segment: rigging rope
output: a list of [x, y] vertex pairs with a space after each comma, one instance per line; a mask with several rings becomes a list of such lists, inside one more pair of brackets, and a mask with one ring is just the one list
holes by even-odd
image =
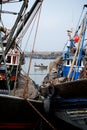
[[26, 77], [25, 85], [23, 95], [24, 98], [25, 96], [27, 88], [28, 90], [29, 77], [30, 68], [32, 59], [32, 55], [34, 52], [34, 48], [37, 34], [37, 32], [39, 24], [40, 17], [42, 5], [42, 4], [41, 2], [41, 7], [40, 7], [38, 19], [36, 29], [34, 40], [31, 54], [29, 63], [28, 70]]
[[[24, 36], [28, 29], [31, 23], [32, 22], [35, 15], [33, 15], [33, 16], [26, 26], [24, 28], [22, 31], [22, 32], [19, 37], [19, 39], [24, 37]], [[31, 30], [30, 33], [32, 30], [31, 28]], [[34, 21], [35, 21], [35, 20], [34, 19]], [[33, 25], [34, 25], [34, 24], [33, 23]], [[33, 28], [33, 27], [32, 26], [32, 28]], [[19, 42], [19, 41], [18, 40], [18, 42]]]
[[80, 35], [80, 40], [79, 38], [77, 49], [74, 56], [70, 69], [67, 77], [68, 77], [69, 81], [70, 79], [70, 78], [73, 68], [74, 64], [76, 60], [76, 56], [77, 56], [79, 51], [81, 42], [83, 35], [84, 32], [86, 27], [85, 23], [86, 19], [86, 17], [85, 17], [82, 22], [81, 30]]
[[75, 36], [80, 28], [80, 26], [78, 26], [80, 22], [82, 15], [83, 15], [84, 7], [83, 8], [79, 19], [76, 29], [75, 34]]
[[36, 17], [31, 28], [28, 38], [27, 42], [26, 42], [24, 50], [25, 50], [26, 47], [31, 35], [33, 28], [35, 24], [36, 18], [38, 17]]

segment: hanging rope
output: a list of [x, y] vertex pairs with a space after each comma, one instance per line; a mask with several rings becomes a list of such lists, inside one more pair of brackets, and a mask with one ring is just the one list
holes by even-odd
[[31, 54], [29, 63], [28, 70], [26, 77], [25, 87], [24, 88], [23, 97], [25, 97], [26, 91], [27, 90], [28, 90], [29, 79], [29, 75], [31, 63], [32, 59], [32, 55], [34, 52], [34, 48], [37, 34], [38, 27], [40, 18], [41, 11], [42, 3], [41, 4], [41, 5], [38, 18], [36, 29], [35, 35], [34, 39], [33, 46]]
[[77, 34], [79, 29], [80, 29], [80, 26], [78, 26], [80, 22], [81, 18], [83, 14], [83, 12], [85, 7], [83, 7], [79, 20], [76, 28], [75, 35]]
[[25, 51], [26, 47], [31, 35], [33, 28], [35, 24], [35, 23], [37, 16], [34, 21], [29, 34], [28, 39], [25, 45], [24, 51]]

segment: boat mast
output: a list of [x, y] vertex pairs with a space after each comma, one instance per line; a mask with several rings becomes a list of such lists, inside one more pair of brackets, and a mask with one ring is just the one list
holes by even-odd
[[[24, 0], [21, 8], [17, 18], [13, 27], [11, 30], [9, 37], [7, 41], [6, 47], [6, 49], [12, 40], [12, 38], [14, 34], [18, 24], [24, 11], [24, 9], [25, 11], [28, 6], [28, 0]], [[0, 60], [0, 64], [2, 62], [4, 62], [6, 76], [6, 80], [9, 93], [10, 95], [10, 84], [9, 86], [10, 81], [7, 70], [6, 61], [5, 57], [8, 52], [10, 49], [9, 47], [9, 49], [6, 54], [5, 51], [7, 49], [4, 50], [2, 39], [1, 31], [3, 30], [0, 30], [0, 43], [2, 50], [2, 55]], [[2, 4], [7, 3], [10, 1], [14, 1], [12, 0], [2, 0], [0, 3], [0, 23], [2, 23], [1, 15], [2, 11]], [[22, 1], [23, 0], [21, 0], [21, 1]]]
[[[81, 47], [81, 43], [85, 34], [86, 28], [87, 24], [86, 26], [87, 18], [87, 11], [85, 15], [85, 16], [82, 22], [80, 36], [80, 40], [79, 38], [77, 49], [74, 56], [71, 66], [70, 70], [68, 74], [68, 80], [70, 80], [70, 79], [74, 65], [75, 61], [76, 61], [76, 57], [77, 57], [79, 51], [81, 52], [79, 53], [83, 53], [79, 50], [81, 49], [83, 49], [79, 47]], [[82, 44], [83, 44], [83, 43], [82, 42]], [[82, 54], [80, 54], [80, 55], [81, 55]], [[80, 59], [80, 56], [79, 57]], [[78, 60], [79, 62], [79, 59]]]
[[[28, 20], [30, 23], [30, 25], [34, 17], [37, 13], [39, 9], [41, 6], [43, 0], [36, 0], [35, 2], [28, 13], [26, 15], [25, 13], [24, 19], [21, 25], [16, 32], [16, 33], [12, 41], [9, 43], [10, 40], [8, 40], [7, 45], [7, 47], [5, 51], [5, 56], [9, 50], [15, 43], [14, 42], [15, 40], [21, 32], [26, 24], [27, 24]], [[30, 20], [31, 21], [29, 21], [29, 20]]]
[[[0, 44], [2, 51], [2, 56], [4, 63], [5, 67], [6, 79], [8, 89], [9, 95], [10, 93], [10, 85], [9, 84], [10, 80], [8, 76], [7, 75], [7, 68], [6, 63], [4, 50], [2, 38], [1, 31], [0, 29]], [[0, 4], [0, 23], [2, 23], [1, 20], [2, 22], [1, 17], [2, 4]]]
[[[26, 7], [27, 9], [28, 4], [28, 0], [24, 0], [24, 2], [19, 13], [16, 21], [12, 29], [9, 37], [7, 43], [5, 51], [5, 56], [7, 54], [10, 49], [10, 48], [14, 47], [15, 43], [15, 41], [16, 39], [23, 29], [27, 22], [28, 21], [31, 23], [34, 17], [37, 13], [39, 9], [41, 6], [43, 0], [36, 0], [35, 2], [28, 13], [24, 16], [24, 20], [23, 21], [18, 29], [16, 29], [18, 24], [21, 18], [23, 12]], [[1, 57], [0, 62], [1, 64], [2, 59]], [[15, 32], [15, 36], [14, 34]], [[15, 31], [16, 30], [16, 33]]]
[[[6, 56], [6, 54], [7, 54], [11, 47], [14, 45], [15, 43], [13, 44], [13, 42], [15, 42], [15, 41], [12, 41], [12, 38], [14, 34], [19, 22], [20, 21], [21, 17], [25, 9], [26, 10], [27, 7], [28, 7], [28, 0], [24, 0], [24, 2], [23, 3], [19, 13], [18, 13], [18, 16], [16, 20], [14, 25], [13, 28], [11, 29], [11, 32], [10, 32], [9, 38], [8, 37], [7, 44], [6, 44], [6, 48], [4, 53], [5, 53], [5, 56]], [[3, 59], [2, 59], [2, 56], [0, 60], [0, 64], [2, 62]], [[9, 45], [12, 45], [12, 46]], [[15, 38], [16, 39], [16, 38]], [[12, 42], [11, 42], [12, 41]]]

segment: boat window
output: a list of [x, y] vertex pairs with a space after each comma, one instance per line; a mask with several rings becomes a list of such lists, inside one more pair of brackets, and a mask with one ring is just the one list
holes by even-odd
[[17, 62], [16, 64], [19, 64], [19, 56], [16, 57], [17, 59], [16, 58]]
[[79, 66], [81, 66], [81, 59], [80, 62]]
[[2, 56], [3, 55], [0, 55], [0, 60]]
[[83, 61], [81, 61], [81, 66], [85, 66], [83, 64]]
[[64, 65], [67, 65], [67, 63], [68, 62], [64, 61]]
[[71, 60], [67, 60], [67, 65], [69, 65], [70, 61]]
[[6, 61], [7, 63], [11, 63], [11, 56], [7, 56], [7, 60]]
[[13, 64], [16, 64], [16, 56], [13, 56]]

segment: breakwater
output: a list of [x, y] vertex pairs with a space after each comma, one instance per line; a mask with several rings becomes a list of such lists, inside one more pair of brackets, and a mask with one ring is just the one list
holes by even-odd
[[62, 54], [62, 52], [57, 51], [53, 52], [47, 51], [39, 51], [37, 52], [26, 52], [24, 53], [26, 58], [27, 57], [33, 56], [32, 57], [32, 58], [41, 59], [54, 59], [58, 57], [58, 56]]

